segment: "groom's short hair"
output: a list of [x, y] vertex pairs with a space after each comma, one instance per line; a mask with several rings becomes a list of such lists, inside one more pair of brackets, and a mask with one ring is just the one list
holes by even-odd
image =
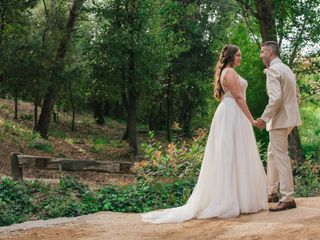
[[280, 54], [279, 48], [278, 44], [274, 41], [265, 41], [267, 42], [263, 42], [261, 46], [266, 46], [272, 49], [272, 52], [277, 56], [281, 55]]

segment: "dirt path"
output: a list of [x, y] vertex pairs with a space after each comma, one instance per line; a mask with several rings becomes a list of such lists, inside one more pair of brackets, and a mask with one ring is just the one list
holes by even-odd
[[298, 208], [282, 212], [272, 213], [265, 211], [256, 214], [246, 215], [231, 219], [220, 219], [194, 220], [179, 224], [166, 224], [156, 225], [142, 222], [139, 214], [127, 214], [121, 213], [103, 212], [75, 218], [64, 218], [41, 221], [28, 222], [7, 227], [0, 227], [0, 240], [67, 240], [71, 239], [84, 240], [143, 240], [172, 239], [176, 240], [181, 239], [199, 240], [212, 239], [218, 239], [233, 240], [237, 239], [246, 240], [288, 240], [320, 240], [320, 197], [315, 198], [303, 198], [297, 199]]

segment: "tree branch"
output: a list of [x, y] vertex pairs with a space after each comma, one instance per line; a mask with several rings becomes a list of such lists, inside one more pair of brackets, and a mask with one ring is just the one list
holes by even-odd
[[246, 15], [247, 11], [246, 12], [244, 8], [243, 7], [242, 15], [249, 30], [253, 36], [254, 39], [258, 47], [259, 48], [260, 48], [260, 44], [261, 45], [259, 41], [256, 37], [254, 32], [250, 26], [248, 20], [248, 19]]
[[238, 3], [242, 5], [245, 10], [250, 12], [252, 15], [258, 19], [259, 19], [259, 14], [258, 16], [257, 12], [255, 12], [248, 2], [243, 0], [236, 0]]
[[299, 29], [301, 31], [298, 31], [297, 36], [295, 40], [293, 45], [294, 47], [291, 55], [289, 59], [290, 59], [289, 62], [289, 66], [292, 66], [293, 62], [296, 57], [298, 48], [300, 44], [299, 43], [301, 39], [304, 32], [303, 30], [306, 24], [306, 18], [305, 18], [303, 23], [302, 24]]

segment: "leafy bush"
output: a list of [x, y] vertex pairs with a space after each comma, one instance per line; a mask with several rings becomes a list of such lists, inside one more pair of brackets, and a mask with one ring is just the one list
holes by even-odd
[[85, 185], [79, 182], [75, 179], [71, 177], [60, 178], [59, 186], [46, 185], [37, 181], [33, 181], [15, 182], [8, 178], [2, 178], [0, 185], [0, 225], [8, 225], [21, 222], [32, 219], [45, 219], [64, 216], [67, 217], [82, 215], [102, 210], [101, 204], [98, 201], [98, 195], [96, 192], [92, 191]]
[[3, 139], [4, 136], [10, 137], [12, 141], [15, 145], [19, 145], [22, 139], [28, 142], [28, 147], [38, 149], [38, 150], [50, 153], [52, 152], [52, 146], [45, 140], [41, 138], [40, 134], [29, 129], [26, 129], [21, 125], [13, 121], [7, 120], [6, 120], [2, 129], [0, 135]]
[[143, 179], [148, 182], [152, 183], [163, 182], [173, 182], [177, 180], [183, 179], [191, 181], [194, 181], [197, 177], [199, 173], [205, 147], [205, 143], [207, 138], [207, 134], [203, 129], [199, 129], [193, 139], [192, 143], [188, 145], [187, 143], [183, 141], [169, 144], [167, 150], [164, 150], [160, 143], [155, 141], [153, 132], [148, 132], [148, 142], [142, 145], [145, 152], [145, 156], [147, 160], [143, 160], [135, 165], [132, 170], [136, 172], [138, 179]]
[[293, 167], [293, 171], [295, 180], [296, 196], [299, 197], [310, 197], [320, 195], [320, 167], [319, 163], [316, 162], [311, 160], [307, 160], [302, 164], [298, 164], [294, 162]]
[[31, 194], [33, 193], [33, 189], [29, 187], [27, 183], [23, 183], [15, 182], [7, 178], [2, 178], [0, 186], [0, 225], [7, 225], [15, 223], [24, 221], [31, 217], [34, 211], [35, 211], [35, 207], [32, 201]]
[[32, 130], [28, 129], [26, 129], [21, 125], [15, 122], [10, 120], [6, 120], [2, 129], [3, 133], [1, 134], [8, 136], [14, 136], [24, 139], [22, 140], [31, 141], [32, 139], [39, 138], [40, 136], [40, 135], [36, 133], [33, 133]]

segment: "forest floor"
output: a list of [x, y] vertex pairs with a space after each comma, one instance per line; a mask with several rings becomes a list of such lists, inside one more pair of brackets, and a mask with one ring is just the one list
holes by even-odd
[[59, 239], [70, 240], [126, 240], [130, 239], [135, 240], [154, 240], [158, 239], [177, 240], [183, 239], [198, 240], [216, 239], [217, 240], [280, 240], [320, 240], [320, 197], [315, 198], [300, 198], [296, 199], [298, 208], [276, 213], [264, 211], [254, 214], [242, 215], [238, 218], [226, 219], [197, 219], [177, 224], [158, 224], [158, 225], [142, 222], [139, 214], [132, 214], [109, 212], [101, 212], [85, 216], [73, 218], [62, 218], [43, 221], [39, 221], [27, 222], [7, 227], [0, 227], [0, 240], [55, 240]]
[[[27, 131], [32, 133], [33, 123], [33, 105], [29, 103], [19, 101], [18, 108], [18, 119], [14, 121], [14, 103], [12, 100], [0, 99], [0, 176], [10, 176], [10, 152], [20, 152], [27, 155], [59, 157], [60, 158], [96, 160], [105, 161], [134, 161], [129, 152], [128, 142], [121, 140], [126, 128], [125, 123], [120, 120], [118, 121], [108, 118], [107, 117], [105, 126], [100, 126], [95, 123], [92, 115], [84, 113], [76, 116], [76, 131], [71, 131], [71, 114], [59, 113], [59, 119], [57, 123], [51, 121], [49, 129], [49, 136], [47, 142], [50, 146], [50, 150], [30, 147], [31, 140], [26, 139], [23, 134]], [[24, 169], [23, 173], [25, 179], [32, 179], [37, 178], [46, 181], [54, 182], [61, 177], [66, 175], [70, 175], [83, 182], [89, 185], [98, 186], [109, 184], [117, 184], [121, 185], [131, 183], [135, 181], [134, 174], [101, 173], [84, 171], [72, 172], [50, 170]], [[143, 126], [139, 126], [140, 133], [138, 135], [139, 143], [146, 141], [146, 131]], [[159, 133], [156, 139], [165, 139], [164, 135]]]

